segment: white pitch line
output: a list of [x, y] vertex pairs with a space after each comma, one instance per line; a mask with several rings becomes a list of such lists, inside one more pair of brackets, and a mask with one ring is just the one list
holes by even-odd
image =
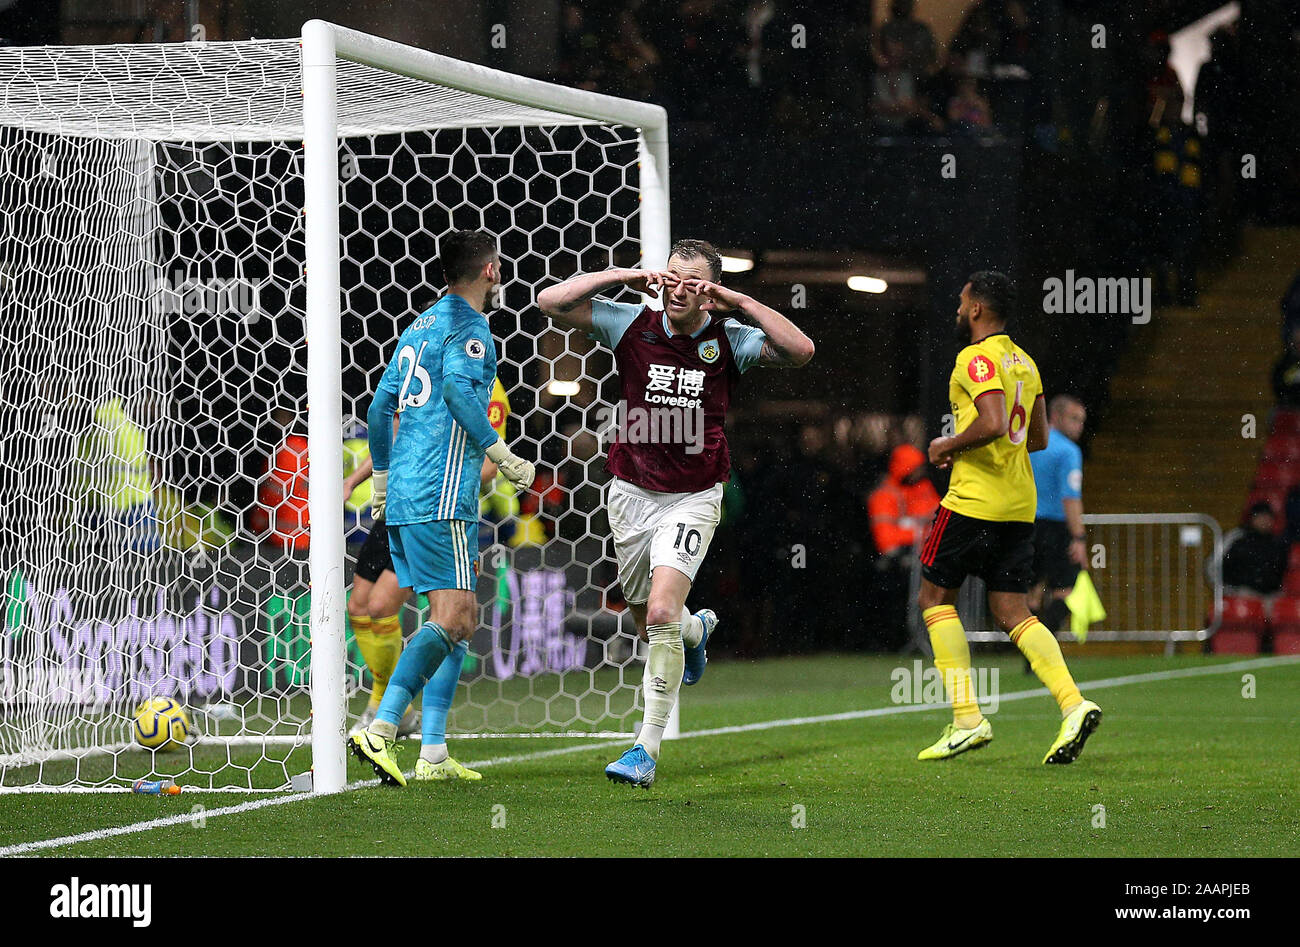
[[[681, 734], [681, 738], [730, 734], [828, 722], [834, 722], [944, 709], [950, 706], [946, 703], [920, 703], [885, 707], [823, 715], [775, 720], [686, 732]], [[1225, 664], [1152, 672], [1078, 683], [1080, 690], [1090, 691], [1113, 688], [1133, 684], [1224, 673], [1255, 668], [1294, 664], [1300, 661], [1300, 656], [1269, 657]], [[999, 695], [999, 702], [1015, 701], [1048, 694], [1047, 688], [1038, 688]]]
[[[844, 721], [942, 709], [942, 704], [908, 704], [816, 716], [790, 718], [685, 732], [680, 735], [681, 739], [757, 731], [818, 723]], [[1091, 691], [1144, 683], [1294, 664], [1300, 661], [1300, 655], [1248, 660], [1216, 665], [1151, 672], [1082, 682], [1079, 689]], [[185, 813], [127, 825], [96, 830], [67, 836], [0, 847], [0, 857], [9, 857], [49, 849], [153, 830], [192, 822], [198, 814]], [[583, 744], [466, 763], [470, 768], [481, 768], [571, 754], [620, 745], [624, 740]], [[201, 813], [204, 819], [247, 812], [319, 797], [313, 793], [296, 793], [290, 795], [250, 801], [236, 805], [207, 810]], [[1047, 694], [1043, 687], [999, 696], [999, 701], [1014, 701]], [[350, 782], [343, 791], [378, 785], [378, 779]]]
[[[90, 831], [73, 835], [0, 847], [0, 857], [12, 857], [37, 851], [190, 823], [200, 816], [204, 819], [253, 811], [262, 808], [290, 803], [318, 797], [316, 793], [294, 793], [294, 794], [254, 800], [235, 805], [205, 810], [201, 813], [186, 813], [120, 826]], [[531, 753], [499, 757], [465, 764], [471, 768], [484, 768], [521, 761], [550, 757], [621, 745], [626, 740], [619, 740], [556, 748]], [[379, 786], [379, 779], [357, 780], [346, 785], [343, 791]]]
[[[19, 844], [0, 848], [0, 858], [21, 855], [41, 850], [152, 830], [195, 821], [201, 815], [197, 813], [185, 813], [127, 825], [90, 831], [73, 835]], [[236, 805], [201, 812], [202, 818], [246, 812], [270, 806], [286, 804], [309, 798], [314, 794], [299, 793], [290, 795], [255, 800]]]

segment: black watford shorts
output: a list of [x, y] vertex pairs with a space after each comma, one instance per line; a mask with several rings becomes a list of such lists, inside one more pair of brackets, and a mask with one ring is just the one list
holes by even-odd
[[376, 582], [384, 571], [393, 571], [393, 567], [385, 519], [376, 520], [370, 532], [358, 553], [354, 576], [370, 582]]
[[1033, 579], [1032, 570], [1034, 555], [1034, 524], [1026, 522], [988, 521], [969, 517], [940, 506], [923, 545], [921, 556], [923, 576], [933, 584], [946, 589], [958, 589], [969, 574], [984, 580], [988, 591], [1026, 593]]

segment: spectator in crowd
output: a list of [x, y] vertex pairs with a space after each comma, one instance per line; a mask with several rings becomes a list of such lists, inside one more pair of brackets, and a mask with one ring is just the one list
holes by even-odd
[[1021, 0], [1006, 0], [1002, 8], [1002, 21], [1000, 25], [1000, 34], [1001, 40], [997, 54], [997, 62], [1005, 67], [1010, 66], [1018, 67], [1023, 70], [1030, 65], [1034, 47], [1032, 23], [1026, 4]]
[[1243, 99], [1247, 88], [1241, 79], [1240, 52], [1235, 22], [1215, 31], [1210, 38], [1212, 57], [1201, 66], [1196, 79], [1194, 99], [1198, 129], [1205, 137], [1205, 163], [1208, 204], [1212, 209], [1209, 215], [1207, 241], [1223, 257], [1236, 250], [1239, 240], [1238, 188], [1241, 154], [1246, 150], [1241, 143], [1246, 108]]
[[1298, 270], [1281, 300], [1280, 306], [1282, 315], [1282, 339], [1284, 347], [1294, 338], [1296, 331], [1300, 329], [1300, 270]]
[[1177, 84], [1166, 87], [1152, 114], [1151, 163], [1149, 167], [1149, 202], [1152, 240], [1151, 249], [1154, 277], [1155, 305], [1168, 305], [1172, 299], [1170, 277], [1176, 278], [1178, 305], [1195, 306], [1197, 294], [1196, 271], [1202, 208], [1201, 141], [1194, 128], [1182, 121], [1183, 94]]
[[306, 552], [310, 544], [310, 528], [308, 504], [308, 444], [305, 420], [294, 410], [286, 406], [276, 407], [272, 417], [272, 430], [280, 436], [279, 444], [267, 459], [258, 491], [258, 506], [252, 511], [250, 526], [254, 532], [265, 533], [268, 542], [286, 551]]
[[[959, 86], [967, 77], [987, 83], [978, 94], [991, 102], [987, 112], [989, 125], [995, 117], [1004, 124], [1004, 131], [1025, 127], [1027, 110], [1034, 92], [1019, 81], [1032, 77], [1035, 67], [1033, 57], [1039, 52], [1032, 19], [1025, 4], [1017, 0], [982, 0], [971, 6], [950, 42], [942, 76], [947, 88], [941, 101], [964, 98]], [[963, 111], [971, 111], [976, 105], [972, 99]], [[958, 130], [969, 132], [971, 127], [963, 126]]]
[[1273, 371], [1273, 388], [1279, 407], [1290, 408], [1300, 408], [1300, 326], [1296, 326], [1291, 331], [1285, 351], [1275, 364]]
[[972, 76], [958, 79], [955, 93], [949, 100], [947, 111], [948, 126], [950, 131], [967, 134], [979, 134], [987, 132], [993, 125], [991, 108], [987, 99], [980, 93], [977, 82]]
[[930, 27], [912, 16], [915, 5], [914, 0], [892, 0], [890, 7], [890, 18], [880, 26], [876, 56], [878, 64], [884, 65], [884, 49], [891, 44], [897, 51], [898, 66], [919, 84], [924, 84], [927, 79], [935, 73], [938, 63], [936, 39]]
[[679, 0], [676, 15], [658, 17], [660, 32], [651, 40], [664, 61], [672, 63], [672, 68], [662, 73], [662, 91], [677, 121], [731, 120], [748, 87], [747, 39], [743, 17], [720, 0]]
[[872, 97], [871, 106], [874, 128], [880, 134], [921, 134], [942, 128], [942, 121], [929, 110], [927, 102], [921, 92], [917, 79], [906, 66], [906, 50], [897, 38], [882, 39], [877, 73], [872, 77]]
[[774, 48], [764, 41], [768, 38], [767, 27], [777, 20], [777, 5], [775, 0], [751, 0], [744, 13], [744, 29], [747, 42], [745, 57], [747, 82], [752, 89], [760, 89], [771, 85], [771, 75], [764, 72], [768, 57]]
[[875, 592], [874, 619], [868, 642], [875, 650], [901, 651], [910, 639], [908, 619], [915, 593], [912, 587], [916, 545], [939, 504], [939, 497], [926, 473], [925, 455], [914, 445], [905, 443], [897, 446], [891, 451], [887, 474], [867, 499], [871, 531], [877, 555], [874, 574], [870, 580]]
[[1082, 502], [1082, 453], [1077, 444], [1086, 422], [1086, 408], [1080, 400], [1070, 395], [1056, 395], [1048, 405], [1049, 436], [1047, 449], [1030, 454], [1038, 500], [1035, 525], [1033, 570], [1035, 581], [1031, 602], [1037, 605], [1035, 612], [1048, 630], [1057, 631], [1070, 615], [1065, 600], [1074, 587], [1078, 572], [1087, 564]]
[[999, 56], [1002, 45], [1002, 35], [1000, 29], [1000, 16], [993, 3], [982, 0], [969, 9], [949, 44], [949, 70], [959, 74], [980, 77], [988, 75], [992, 64]]
[[939, 503], [938, 495], [926, 474], [926, 459], [919, 449], [909, 444], [902, 444], [892, 450], [886, 479], [869, 495], [868, 504], [872, 534], [878, 555], [902, 562], [909, 560], [916, 542]]
[[608, 46], [610, 65], [608, 87], [600, 91], [640, 99], [654, 99], [661, 61], [657, 49], [645, 37], [635, 12], [628, 7], [617, 14], [613, 31]]
[[1276, 519], [1273, 509], [1267, 502], [1259, 502], [1251, 507], [1242, 528], [1229, 537], [1222, 564], [1222, 577], [1226, 588], [1266, 595], [1270, 595], [1280, 590], [1287, 564], [1288, 546], [1285, 540], [1275, 535]]
[[1287, 492], [1284, 502], [1284, 509], [1285, 523], [1283, 531], [1283, 538], [1288, 546], [1300, 542], [1300, 486], [1293, 486]]
[[559, 77], [563, 82], [588, 91], [603, 91], [606, 77], [603, 59], [603, 42], [598, 24], [589, 18], [583, 4], [579, 2], [564, 2], [561, 7], [558, 46]]
[[853, 481], [864, 486], [875, 484], [887, 471], [889, 454], [894, 440], [892, 420], [888, 415], [876, 413], [862, 413], [855, 418], [849, 435], [855, 458], [854, 467], [845, 469], [855, 470]]
[[1164, 107], [1172, 92], [1177, 91], [1181, 96], [1181, 88], [1177, 74], [1170, 63], [1170, 56], [1172, 49], [1167, 33], [1157, 29], [1149, 34], [1145, 44], [1139, 49], [1138, 66], [1143, 72], [1143, 82], [1146, 92], [1148, 112], [1153, 112]]

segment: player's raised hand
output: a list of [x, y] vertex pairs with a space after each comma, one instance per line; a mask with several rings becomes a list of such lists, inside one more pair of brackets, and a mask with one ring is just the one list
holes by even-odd
[[704, 279], [688, 279], [681, 282], [682, 288], [687, 292], [697, 296], [705, 296], [705, 301], [701, 303], [699, 309], [707, 311], [724, 311], [736, 308], [740, 305], [741, 295], [719, 284]]
[[675, 275], [668, 271], [638, 270], [632, 270], [633, 276], [626, 281], [626, 285], [635, 290], [647, 295], [654, 295], [662, 288], [673, 288], [679, 281]]

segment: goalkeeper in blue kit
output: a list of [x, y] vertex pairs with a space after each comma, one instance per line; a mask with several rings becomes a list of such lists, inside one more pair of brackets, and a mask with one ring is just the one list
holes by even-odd
[[[481, 231], [456, 231], [443, 238], [440, 255], [449, 291], [404, 331], [381, 380], [368, 413], [369, 440], [374, 469], [374, 517], [386, 517], [393, 566], [401, 586], [428, 595], [430, 618], [410, 640], [391, 676], [381, 704], [369, 726], [349, 737], [353, 754], [372, 764], [383, 783], [407, 785], [396, 759], [397, 724], [416, 693], [421, 691], [451, 653], [465, 650], [477, 623], [478, 485], [484, 454], [517, 489], [528, 489], [534, 478], [534, 465], [512, 453], [489, 423], [487, 409], [497, 367], [496, 350], [484, 312], [491, 306], [501, 281], [501, 265], [494, 238]], [[394, 438], [393, 415], [402, 412], [402, 422]]]

